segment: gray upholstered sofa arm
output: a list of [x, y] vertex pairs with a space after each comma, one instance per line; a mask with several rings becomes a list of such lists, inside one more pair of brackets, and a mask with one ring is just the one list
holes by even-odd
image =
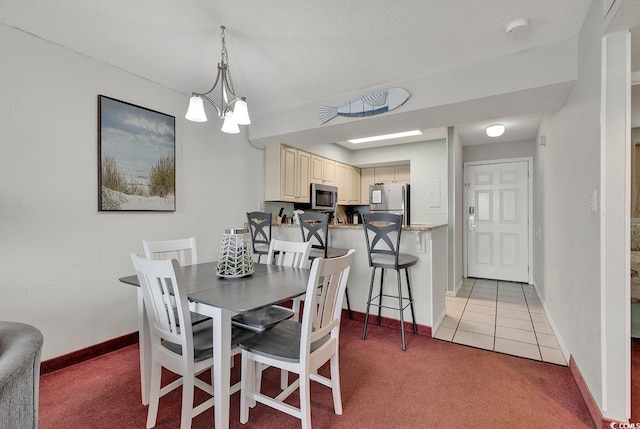
[[0, 321], [0, 428], [13, 428], [26, 429], [38, 427], [38, 409], [40, 364], [43, 339], [42, 333], [32, 326], [20, 323]]

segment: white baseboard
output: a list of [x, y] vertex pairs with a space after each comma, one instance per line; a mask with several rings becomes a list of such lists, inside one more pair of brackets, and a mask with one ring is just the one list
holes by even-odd
[[431, 336], [434, 337], [436, 333], [447, 314], [446, 311], [446, 305], [443, 311], [438, 317], [432, 328]]
[[456, 285], [455, 290], [456, 291], [451, 291], [447, 290], [446, 293], [447, 296], [451, 296], [455, 297], [456, 296], [463, 285], [463, 280], [461, 279], [459, 283]]
[[537, 296], [541, 303], [547, 319], [550, 325], [555, 337], [557, 342], [564, 357], [566, 362], [568, 363], [570, 359], [570, 355], [564, 342], [551, 316], [546, 303], [540, 294], [536, 285], [535, 282], [531, 285], [533, 286]]

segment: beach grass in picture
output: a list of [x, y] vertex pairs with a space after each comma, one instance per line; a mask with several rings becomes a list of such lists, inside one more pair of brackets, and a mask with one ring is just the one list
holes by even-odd
[[98, 205], [99, 211], [175, 211], [175, 117], [101, 95], [98, 98]]

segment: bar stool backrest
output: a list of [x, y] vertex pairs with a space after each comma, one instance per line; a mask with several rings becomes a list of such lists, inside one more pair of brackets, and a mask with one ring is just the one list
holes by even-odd
[[402, 225], [402, 215], [386, 213], [370, 213], [362, 215], [370, 267], [381, 265], [389, 266], [391, 264], [396, 270], [398, 266], [399, 251]]
[[271, 242], [272, 218], [272, 213], [262, 212], [247, 212], [247, 219], [250, 231], [253, 249], [252, 248], [254, 254], [267, 254]]
[[304, 242], [312, 241], [312, 248], [324, 250], [324, 258], [327, 258], [327, 250], [328, 245], [327, 241], [328, 235], [329, 217], [329, 213], [306, 212], [299, 215], [300, 224], [303, 240]]

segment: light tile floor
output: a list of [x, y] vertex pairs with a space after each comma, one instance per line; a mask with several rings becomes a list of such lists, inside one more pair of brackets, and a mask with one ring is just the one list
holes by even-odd
[[447, 315], [435, 335], [438, 339], [517, 356], [566, 366], [567, 364], [556, 340], [534, 288], [529, 284], [470, 278], [464, 279], [464, 283], [456, 297], [446, 297]]

